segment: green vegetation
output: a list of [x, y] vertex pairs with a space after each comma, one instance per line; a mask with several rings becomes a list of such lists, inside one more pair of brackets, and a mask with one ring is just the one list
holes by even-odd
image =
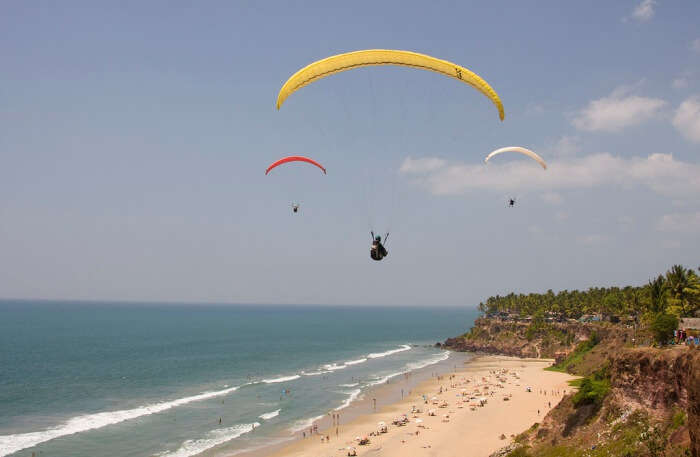
[[463, 335], [464, 338], [469, 339], [478, 339], [489, 332], [478, 326], [476, 326], [471, 328], [468, 332]]
[[541, 447], [535, 450], [530, 450], [525, 447], [518, 448], [509, 453], [506, 457], [558, 457], [565, 456], [578, 457], [584, 455], [585, 450], [567, 446], [553, 446], [549, 447]]
[[594, 331], [589, 339], [578, 344], [572, 353], [568, 355], [566, 359], [546, 369], [553, 371], [568, 372], [568, 368], [573, 365], [580, 363], [584, 356], [596, 346], [600, 341], [598, 333]]
[[675, 430], [686, 424], [687, 420], [687, 415], [685, 411], [678, 409], [673, 415], [671, 419], [670, 429]]
[[527, 451], [525, 447], [520, 447], [516, 449], [507, 454], [507, 457], [529, 457], [530, 455]]
[[572, 400], [575, 407], [591, 404], [599, 408], [610, 390], [610, 382], [607, 368], [603, 368], [580, 380], [579, 389], [573, 397]]
[[678, 319], [675, 315], [659, 313], [655, 316], [651, 322], [650, 328], [654, 335], [655, 341], [660, 345], [665, 345], [668, 341], [672, 339], [674, 330], [678, 327]]
[[[524, 445], [510, 452], [506, 457], [553, 457], [557, 456], [596, 457], [622, 456], [627, 457], [679, 457], [689, 455], [687, 448], [675, 446], [668, 441], [670, 433], [684, 424], [685, 416], [680, 410], [668, 422], [652, 423], [648, 414], [641, 410], [636, 410], [624, 421], [618, 423], [611, 428], [607, 434], [607, 438], [602, 442], [592, 443], [586, 438], [577, 438], [566, 443], [551, 444], [547, 443], [534, 444], [530, 446]], [[518, 442], [525, 443], [524, 439]]]
[[612, 318], [616, 316], [640, 316], [650, 320], [658, 314], [672, 314], [678, 317], [693, 316], [700, 308], [700, 278], [696, 272], [679, 265], [675, 265], [664, 275], [660, 275], [643, 286], [631, 287], [590, 288], [586, 291], [566, 290], [556, 293], [550, 290], [543, 294], [511, 294], [504, 296], [489, 297], [486, 302], [479, 305], [481, 312], [488, 314], [503, 312], [520, 316], [533, 316], [532, 329], [527, 337], [533, 337], [544, 328], [539, 323], [535, 325], [534, 321], [539, 315], [544, 323], [547, 317], [578, 319], [587, 314], [608, 316]]
[[529, 435], [534, 432], [539, 428], [540, 424], [536, 421], [529, 429], [524, 432], [521, 433], [515, 437], [514, 442], [517, 443], [522, 444], [526, 442]]
[[579, 388], [584, 378], [576, 378], [578, 379], [574, 379], [567, 381], [567, 384], [570, 386]]

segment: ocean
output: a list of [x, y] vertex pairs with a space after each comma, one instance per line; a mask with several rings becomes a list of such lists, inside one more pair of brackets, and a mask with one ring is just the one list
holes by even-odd
[[471, 306], [444, 308], [202, 305], [25, 301], [0, 301], [0, 456], [150, 456], [173, 457], [230, 455], [291, 439], [294, 432], [308, 427], [313, 419], [345, 409], [371, 388], [398, 378], [407, 371], [449, 365], [451, 354], [434, 347], [434, 343], [467, 331], [478, 312]]

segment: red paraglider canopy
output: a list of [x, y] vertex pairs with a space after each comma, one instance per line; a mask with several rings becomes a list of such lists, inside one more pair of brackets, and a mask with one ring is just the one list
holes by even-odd
[[266, 175], [274, 168], [285, 163], [297, 161], [301, 161], [309, 163], [316, 166], [322, 170], [326, 175], [326, 169], [319, 163], [312, 159], [306, 157], [300, 156], [289, 156], [278, 160], [273, 163], [267, 168], [265, 173]]

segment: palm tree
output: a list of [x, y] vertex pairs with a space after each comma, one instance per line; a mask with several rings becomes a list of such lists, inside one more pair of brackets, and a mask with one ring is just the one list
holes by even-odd
[[650, 280], [648, 285], [650, 297], [650, 310], [654, 313], [661, 313], [665, 312], [666, 306], [666, 298], [667, 286], [666, 281], [662, 275], [660, 275], [652, 281]]
[[700, 282], [692, 270], [686, 268], [680, 265], [674, 265], [666, 274], [667, 282], [671, 298], [676, 303], [681, 306], [682, 316], [688, 316], [693, 309], [694, 305], [697, 301], [700, 290]]

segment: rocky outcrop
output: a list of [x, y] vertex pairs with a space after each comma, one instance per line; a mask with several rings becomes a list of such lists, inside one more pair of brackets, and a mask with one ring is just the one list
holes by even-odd
[[661, 419], [668, 417], [676, 410], [684, 410], [687, 415], [687, 431], [689, 435], [691, 456], [700, 457], [700, 350], [682, 347], [674, 349], [634, 349], [626, 350], [611, 359], [610, 371], [612, 387], [617, 398], [628, 405], [634, 405], [644, 409], [652, 416]]
[[690, 361], [692, 368], [691, 373], [687, 376], [688, 404], [687, 410], [688, 416], [688, 425], [691, 443], [690, 449], [692, 457], [700, 457], [700, 350], [696, 349], [694, 355]]
[[579, 342], [589, 339], [594, 330], [602, 338], [619, 338], [622, 345], [631, 337], [628, 330], [623, 327], [617, 326], [613, 329], [611, 325], [571, 322], [556, 322], [548, 323], [535, 330], [529, 322], [502, 321], [498, 319], [480, 318], [475, 321], [474, 326], [469, 332], [459, 337], [449, 338], [444, 342], [443, 347], [451, 350], [490, 353], [521, 357], [550, 358], [563, 359], [572, 351]]
[[690, 400], [693, 375], [698, 376], [697, 372], [700, 368], [700, 352], [682, 347], [675, 349], [666, 349], [662, 350], [649, 348], [626, 349], [617, 353], [610, 358], [610, 372], [611, 386], [617, 395], [627, 403], [635, 404], [652, 411], [661, 412], [673, 407], [687, 408], [692, 402]]
[[454, 351], [467, 352], [478, 352], [528, 358], [537, 358], [539, 354], [535, 345], [528, 342], [524, 342], [516, 340], [507, 342], [501, 341], [470, 340], [457, 337], [459, 338], [449, 338], [443, 343], [443, 347]]

